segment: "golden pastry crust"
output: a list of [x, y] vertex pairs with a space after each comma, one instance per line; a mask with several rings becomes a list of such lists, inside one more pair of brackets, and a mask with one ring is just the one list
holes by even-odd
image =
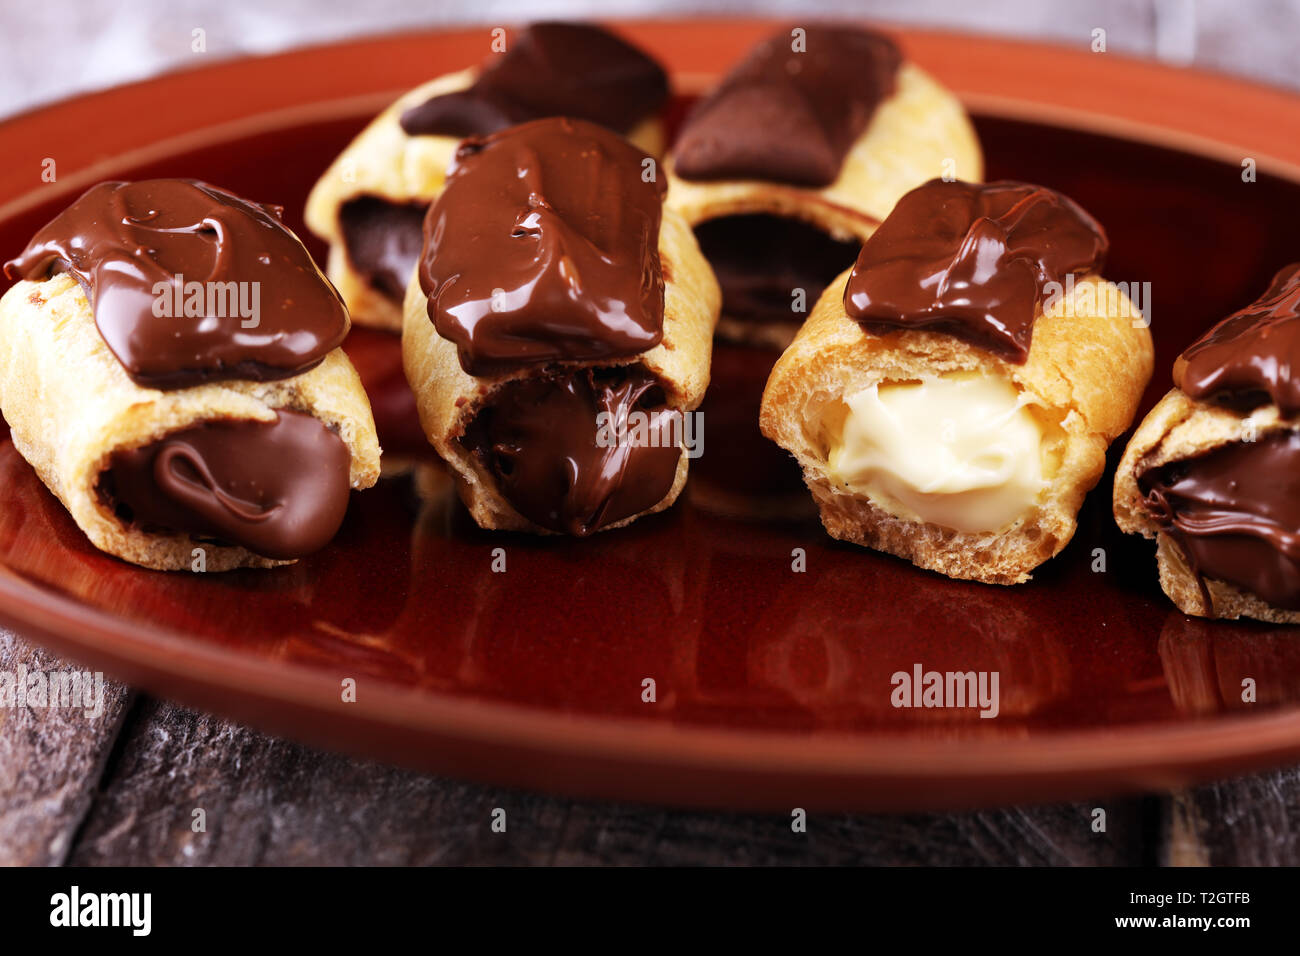
[[[458, 440], [485, 401], [506, 382], [531, 377], [537, 370], [526, 368], [498, 375], [475, 377], [462, 370], [454, 343], [440, 336], [427, 314], [427, 298], [413, 276], [405, 298], [402, 344], [404, 367], [416, 399], [423, 430], [436, 451], [455, 470], [459, 492], [477, 523], [484, 528], [553, 534], [519, 514], [499, 493], [491, 476]], [[720, 306], [720, 290], [687, 224], [671, 210], [665, 208], [658, 245], [665, 285], [663, 336], [659, 345], [637, 356], [621, 360], [560, 363], [569, 368], [641, 364], [663, 383], [668, 406], [685, 412], [698, 408], [708, 384], [713, 332]], [[689, 459], [683, 454], [672, 491], [654, 507], [606, 527], [622, 527], [642, 516], [671, 507], [685, 483]]]
[[1169, 391], [1146, 416], [1129, 441], [1116, 473], [1113, 491], [1113, 510], [1118, 526], [1127, 533], [1137, 533], [1157, 540], [1157, 566], [1162, 589], [1183, 613], [1199, 617], [1233, 619], [1245, 617], [1276, 623], [1300, 623], [1300, 612], [1277, 607], [1229, 582], [1213, 579], [1204, 581], [1211, 600], [1207, 607], [1199, 582], [1174, 538], [1160, 529], [1158, 522], [1143, 505], [1144, 498], [1137, 483], [1140, 474], [1174, 461], [1192, 458], [1239, 441], [1251, 433], [1257, 441], [1274, 432], [1295, 430], [1298, 423], [1282, 416], [1275, 405], [1264, 406], [1246, 414], [1195, 400], [1176, 388]]
[[[978, 139], [969, 119], [957, 98], [917, 66], [905, 62], [899, 69], [895, 93], [880, 104], [868, 126], [848, 152], [837, 180], [823, 188], [802, 187], [758, 180], [688, 181], [673, 174], [671, 155], [665, 163], [669, 178], [668, 205], [683, 215], [691, 226], [730, 215], [765, 213], [810, 222], [836, 239], [865, 241], [885, 219], [903, 194], [931, 179], [947, 176], [978, 183], [983, 177], [983, 161]], [[718, 333], [728, 339], [785, 348], [793, 338], [799, 322], [778, 325], [730, 320], [723, 316]]]
[[[1035, 321], [1031, 348], [1024, 364], [1017, 365], [946, 334], [905, 330], [882, 336], [869, 334], [847, 315], [842, 300], [851, 269], [845, 271], [825, 292], [791, 346], [776, 363], [764, 391], [760, 417], [762, 432], [794, 455], [819, 506], [824, 526], [832, 536], [884, 551], [952, 577], [1007, 585], [1025, 582], [1033, 569], [1060, 551], [1073, 536], [1081, 501], [1103, 474], [1107, 445], [1130, 425], [1153, 367], [1153, 350], [1149, 329], [1132, 318], [1137, 312], [1118, 288], [1105, 295], [1103, 278], [1092, 274], [1075, 285], [1073, 298], [1064, 297]], [[844, 397], [881, 382], [910, 381], [959, 371], [973, 371], [1008, 380], [1035, 402], [1030, 406], [1044, 431], [1044, 456], [1053, 465], [1049, 485], [1029, 514], [1006, 530], [986, 533], [963, 533], [939, 525], [896, 516], [833, 480], [828, 473], [829, 442], [823, 425]]]
[[226, 381], [166, 392], [135, 385], [103, 341], [82, 288], [67, 274], [39, 282], [19, 281], [0, 301], [0, 404], [16, 447], [98, 549], [139, 565], [160, 570], [190, 570], [193, 548], [203, 547], [207, 572], [243, 567], [270, 567], [289, 562], [265, 558], [239, 547], [196, 542], [187, 534], [146, 533], [123, 524], [97, 494], [96, 485], [112, 454], [150, 443], [196, 423], [219, 419], [272, 421], [279, 408], [305, 412], [334, 427], [351, 452], [350, 482], [356, 490], [372, 486], [378, 478], [380, 451], [369, 403], [357, 374], [341, 349], [332, 350], [317, 367], [300, 375], [274, 382]]
[[[480, 70], [476, 67], [436, 78], [404, 94], [380, 114], [342, 151], [313, 187], [306, 204], [304, 220], [313, 233], [331, 244], [325, 272], [344, 298], [355, 324], [401, 331], [403, 306], [374, 289], [351, 265], [343, 244], [339, 219], [340, 207], [350, 199], [370, 195], [396, 203], [431, 203], [442, 191], [447, 169], [461, 140], [450, 136], [409, 136], [401, 129], [400, 118], [405, 111], [435, 97], [471, 87]], [[649, 155], [660, 156], [663, 150], [665, 134], [662, 120], [656, 116], [642, 121], [626, 137]]]

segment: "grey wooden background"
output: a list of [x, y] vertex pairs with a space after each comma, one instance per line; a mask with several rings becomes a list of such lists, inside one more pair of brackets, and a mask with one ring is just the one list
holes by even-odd
[[1278, 84], [1300, 87], [1300, 3], [1290, 0], [879, 0], [526, 0], [153, 0], [3, 0], [0, 4], [0, 115], [83, 90], [111, 85], [192, 63], [191, 30], [205, 29], [209, 57], [256, 53], [413, 26], [459, 23], [509, 24], [543, 17], [600, 18], [753, 14], [856, 17], [1082, 43], [1096, 26], [1107, 28], [1110, 49], [1242, 74]]
[[[832, 864], [1300, 864], [1300, 769], [1283, 770], [1183, 792], [986, 812], [897, 816], [813, 816], [806, 834], [791, 833], [789, 817], [688, 812], [587, 803], [448, 780], [318, 752], [109, 683], [105, 714], [96, 721], [60, 708], [0, 709], [0, 864]], [[1300, 89], [1300, 3], [1277, 0], [1100, 0], [1096, 3], [891, 0], [873, 3], [706, 0], [529, 0], [254, 0], [140, 0], [5, 2], [0, 7], [0, 116], [68, 95], [191, 64], [191, 29], [205, 29], [209, 56], [231, 56], [411, 26], [471, 21], [506, 24], [548, 16], [604, 18], [766, 12], [850, 16], [1082, 42], [1096, 25], [1106, 27], [1111, 49], [1228, 71]], [[67, 665], [17, 636], [0, 630], [0, 671], [63, 669]], [[496, 806], [508, 810], [507, 833], [493, 834], [489, 817]], [[1106, 833], [1091, 831], [1093, 807], [1107, 809]], [[190, 829], [195, 808], [206, 812], [206, 833]]]

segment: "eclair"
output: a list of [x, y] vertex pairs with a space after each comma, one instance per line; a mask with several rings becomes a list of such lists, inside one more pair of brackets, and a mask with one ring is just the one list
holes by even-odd
[[1282, 269], [1261, 297], [1211, 328], [1180, 355], [1173, 367], [1174, 386], [1150, 412], [1131, 438], [1116, 472], [1113, 501], [1115, 518], [1121, 530], [1155, 538], [1159, 579], [1164, 592], [1184, 614], [1210, 618], [1250, 618], [1277, 623], [1300, 623], [1300, 266], [1297, 262]]
[[1101, 225], [1069, 198], [1044, 187], [1006, 181], [984, 185], [934, 180], [908, 193], [863, 247], [855, 264], [830, 285], [768, 379], [761, 405], [761, 431], [796, 457], [829, 535], [899, 556], [947, 576], [1008, 585], [1027, 581], [1032, 570], [1065, 547], [1075, 531], [1078, 509], [1103, 472], [1107, 445], [1130, 425], [1152, 368], [1153, 348], [1147, 324], [1122, 289], [1100, 277], [1108, 243]]
[[671, 150], [669, 203], [692, 227], [723, 289], [723, 311], [717, 334], [727, 340], [779, 348], [787, 346], [826, 286], [855, 260], [858, 250], [905, 192], [936, 176], [976, 181], [983, 177], [982, 157], [974, 131], [959, 101], [922, 70], [907, 61], [891, 38], [872, 31], [836, 25], [795, 28], [777, 33], [758, 46], [692, 109]]
[[0, 404], [15, 446], [98, 549], [149, 569], [214, 571], [285, 564], [324, 547], [341, 527], [351, 490], [374, 485], [380, 457], [371, 410], [357, 374], [339, 347], [349, 328], [347, 309], [296, 236], [280, 222], [280, 212], [195, 180], [163, 179], [97, 184], [40, 230], [20, 256], [4, 265], [7, 276], [20, 280], [0, 300]]
[[663, 152], [665, 134], [661, 113], [668, 97], [668, 80], [660, 64], [618, 36], [592, 24], [546, 22], [533, 24], [510, 35], [482, 66], [438, 77], [406, 93], [374, 119], [337, 158], [312, 189], [304, 214], [308, 228], [330, 244], [327, 274], [343, 295], [356, 324], [399, 331], [402, 324], [402, 299], [422, 247], [421, 226], [428, 206], [441, 190], [458, 142], [468, 136], [483, 136], [531, 119], [562, 115], [597, 123], [623, 135], [653, 157]]
[[584, 536], [670, 507], [686, 481], [689, 414], [700, 402], [708, 383], [712, 336], [721, 298], [716, 282], [684, 220], [663, 206], [664, 179], [648, 174], [645, 154], [605, 128], [579, 120], [545, 118], [461, 143], [443, 191], [425, 219], [423, 254], [406, 296], [402, 346], [404, 364], [427, 439], [454, 472], [460, 494], [480, 527]]

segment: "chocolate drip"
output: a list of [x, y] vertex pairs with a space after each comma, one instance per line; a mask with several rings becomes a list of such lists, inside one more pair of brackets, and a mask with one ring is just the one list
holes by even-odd
[[[543, 528], [582, 537], [653, 507], [669, 493], [675, 480], [682, 449], [673, 442], [673, 419], [680, 414], [666, 407], [662, 385], [645, 368], [637, 366], [602, 370], [589, 368], [514, 381], [495, 392], [471, 423], [461, 441], [493, 475], [501, 493], [519, 513]], [[649, 416], [644, 441], [632, 431], [627, 440], [609, 441], [621, 421], [635, 429], [632, 411]], [[602, 423], [608, 428], [602, 444], [601, 436]], [[598, 423], [601, 412], [610, 416]]]
[[238, 545], [270, 559], [292, 559], [317, 551], [333, 538], [345, 516], [350, 490], [350, 452], [340, 437], [315, 417], [281, 409], [274, 423], [232, 420], [212, 421], [189, 427], [143, 447], [115, 453], [99, 481], [99, 494], [123, 521], [149, 531], [188, 533]]
[[893, 93], [902, 54], [889, 38], [873, 32], [840, 26], [812, 26], [805, 29], [803, 51], [795, 52], [795, 40], [788, 30], [769, 38], [727, 74], [718, 88], [695, 107], [680, 133], [674, 151], [675, 172], [685, 179], [755, 179], [808, 186], [826, 186], [836, 179], [848, 151], [867, 126], [881, 102]]
[[[212, 186], [192, 180], [160, 179], [135, 182], [106, 182], [93, 187], [37, 233], [20, 257], [5, 264], [6, 275], [39, 282], [59, 272], [69, 271], [84, 288], [102, 338], [134, 382], [145, 387], [182, 388], [208, 381], [234, 378], [264, 380], [289, 377], [310, 369], [342, 341], [350, 327], [345, 306], [296, 236], [280, 222], [278, 207], [258, 205]], [[197, 300], [185, 287], [199, 282]]]
[[1175, 361], [1173, 375], [1176, 386], [1195, 400], [1220, 402], [1246, 411], [1271, 402], [1287, 417], [1300, 413], [1300, 306], [1300, 262], [1286, 266], [1275, 275], [1267, 291], [1248, 306], [1222, 320], [1190, 346]]
[[877, 335], [909, 328], [946, 333], [1021, 364], [1028, 356], [1034, 323], [1048, 282], [1064, 284], [1067, 274], [1084, 275], [1100, 270], [1109, 246], [1102, 226], [1072, 200], [1048, 188], [1007, 181], [983, 185], [935, 179], [907, 193], [863, 247], [848, 282], [844, 299], [847, 314]]
[[1161, 527], [1175, 539], [1200, 582], [1207, 607], [1211, 606], [1205, 579], [1223, 580], [1238, 586], [1279, 608], [1300, 609], [1300, 432], [1273, 432], [1255, 442], [1240, 442], [1218, 448], [1202, 456], [1173, 462], [1141, 474], [1137, 480], [1147, 507]]
[[811, 224], [772, 215], [754, 214], [729, 216], [701, 223], [694, 229], [702, 251], [713, 268], [722, 290], [722, 313], [729, 318], [760, 323], [802, 323], [808, 313], [793, 311], [793, 290], [803, 289], [806, 309], [810, 309], [827, 285], [854, 261], [861, 245], [856, 241], [838, 241]]
[[596, 123], [623, 134], [662, 108], [668, 96], [667, 76], [660, 66], [639, 50], [601, 27], [584, 24], [545, 22], [531, 25], [511, 37], [507, 51], [490, 61], [470, 88], [438, 96], [405, 111], [399, 121], [407, 135], [483, 136], [529, 120], [555, 116], [567, 116]]
[[664, 187], [661, 178], [648, 182], [643, 177], [642, 154], [616, 135], [593, 124], [567, 119], [544, 119], [460, 144], [443, 193], [425, 218], [425, 245], [418, 273], [437, 332], [457, 346], [461, 367], [473, 376], [559, 360], [578, 361], [633, 356], [657, 345], [662, 338], [664, 288], [658, 249]]
[[339, 219], [344, 246], [353, 269], [365, 278], [369, 285], [389, 299], [400, 303], [419, 260], [423, 242], [422, 224], [428, 208], [426, 203], [395, 203], [377, 196], [366, 195], [349, 200], [340, 206]]

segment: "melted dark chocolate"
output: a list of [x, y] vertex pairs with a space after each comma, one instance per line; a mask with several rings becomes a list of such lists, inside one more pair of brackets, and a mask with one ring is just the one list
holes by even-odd
[[1191, 398], [1204, 401], [1216, 401], [1246, 410], [1271, 402], [1287, 417], [1300, 413], [1300, 262], [1283, 267], [1274, 277], [1267, 291], [1250, 305], [1225, 318], [1185, 350], [1173, 364], [1174, 383]]
[[661, 177], [649, 183], [642, 177], [643, 154], [603, 127], [575, 120], [545, 118], [481, 139], [471, 138], [460, 145], [444, 190], [424, 221], [425, 245], [419, 269], [420, 285], [428, 297], [428, 312], [440, 335], [456, 344], [463, 370], [475, 376], [555, 360], [583, 361], [636, 355], [658, 344], [662, 337], [664, 288], [658, 246], [664, 188]]
[[[218, 188], [192, 180], [162, 179], [133, 182], [105, 182], [93, 187], [38, 232], [21, 255], [4, 266], [7, 276], [39, 281], [66, 270], [82, 285], [105, 343], [137, 385], [160, 388], [181, 388], [212, 380], [237, 378], [262, 380], [289, 377], [310, 369], [343, 340], [350, 326], [344, 304], [296, 236], [280, 222], [278, 208], [255, 204]], [[196, 301], [179, 281], [202, 284]], [[247, 317], [236, 302], [249, 306]]]
[[1151, 515], [1177, 542], [1200, 581], [1207, 605], [1210, 597], [1203, 581], [1208, 578], [1230, 582], [1281, 608], [1300, 609], [1300, 432], [1274, 432], [1254, 442], [1236, 442], [1195, 458], [1177, 461], [1140, 475], [1138, 481]]
[[100, 478], [99, 492], [123, 521], [147, 530], [186, 533], [242, 546], [257, 554], [274, 559], [292, 559], [317, 551], [334, 537], [346, 513], [350, 488], [350, 452], [340, 437], [315, 417], [282, 409], [274, 423], [247, 421], [213, 421], [186, 428], [144, 447], [115, 453]]
[[530, 25], [510, 38], [505, 52], [492, 59], [469, 89], [437, 96], [404, 112], [399, 120], [407, 135], [483, 136], [525, 121], [553, 116], [566, 116], [591, 121], [623, 134], [662, 108], [668, 96], [668, 81], [662, 67], [639, 50], [601, 27], [584, 24], [547, 22]]
[[1028, 355], [1034, 324], [1047, 282], [1063, 283], [1068, 273], [1083, 276], [1101, 269], [1109, 244], [1100, 223], [1067, 197], [1044, 187], [1008, 181], [983, 185], [935, 179], [907, 193], [863, 247], [848, 282], [844, 299], [847, 314], [875, 334], [886, 334], [906, 328], [946, 333], [993, 352], [1012, 362], [1023, 363]]
[[870, 31], [841, 26], [813, 26], [805, 29], [803, 52], [796, 52], [790, 30], [767, 39], [726, 75], [719, 87], [692, 110], [673, 149], [676, 174], [694, 180], [746, 178], [810, 186], [826, 186], [836, 179], [848, 150], [867, 126], [881, 101], [892, 94], [902, 54], [889, 38]]
[[[582, 537], [652, 507], [668, 494], [674, 482], [682, 450], [672, 442], [672, 420], [678, 413], [666, 407], [663, 389], [654, 376], [639, 366], [603, 370], [583, 369], [513, 381], [496, 392], [474, 418], [461, 441], [494, 475], [500, 492], [519, 513], [543, 528]], [[597, 416], [608, 412], [607, 423], [627, 422], [632, 411], [648, 414], [650, 441], [600, 442]]]
[[353, 269], [375, 289], [389, 299], [400, 303], [420, 257], [423, 241], [422, 224], [428, 208], [427, 203], [396, 203], [377, 196], [366, 195], [351, 199], [340, 205], [339, 220], [344, 246]]
[[[695, 235], [722, 288], [722, 313], [729, 318], [760, 323], [802, 323], [826, 286], [855, 260], [861, 243], [837, 240], [815, 226], [798, 220], [763, 214], [729, 216], [704, 222], [695, 227]], [[793, 312], [795, 288], [804, 290], [805, 312]]]

